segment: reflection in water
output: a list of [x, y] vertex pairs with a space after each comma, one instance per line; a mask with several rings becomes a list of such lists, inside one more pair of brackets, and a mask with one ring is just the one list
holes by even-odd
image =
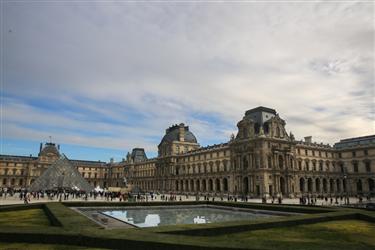
[[153, 227], [158, 226], [158, 225], [160, 222], [160, 216], [157, 214], [148, 214], [145, 219], [145, 223], [141, 224], [138, 224], [139, 227]]
[[206, 222], [206, 220], [204, 216], [200, 217], [201, 216], [198, 216], [194, 218], [194, 224], [201, 224], [208, 223], [210, 222]]
[[229, 221], [246, 220], [250, 220], [262, 217], [273, 217], [274, 215], [254, 213], [241, 211], [235, 211], [217, 208], [200, 207], [180, 208], [128, 208], [125, 210], [115, 210], [103, 211], [102, 213], [138, 227], [154, 227], [164, 225], [189, 224], [197, 224]]

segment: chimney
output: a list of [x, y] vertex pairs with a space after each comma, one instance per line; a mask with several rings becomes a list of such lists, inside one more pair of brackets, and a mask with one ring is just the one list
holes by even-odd
[[312, 143], [312, 136], [308, 136], [304, 137], [305, 142], [308, 143]]
[[40, 148], [39, 153], [41, 153], [43, 145], [44, 144], [40, 143]]
[[179, 141], [184, 142], [185, 132], [185, 128], [184, 123], [180, 123], [179, 126]]

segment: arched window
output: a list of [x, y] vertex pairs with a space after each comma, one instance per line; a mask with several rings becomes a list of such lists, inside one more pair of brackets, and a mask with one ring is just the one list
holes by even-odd
[[280, 128], [278, 127], [276, 127], [276, 137], [280, 137]]
[[327, 180], [325, 179], [323, 179], [323, 192], [327, 192], [328, 191], [327, 184]]
[[309, 171], [309, 162], [307, 159], [305, 162], [305, 170], [308, 171]]
[[264, 123], [263, 128], [265, 134], [268, 134], [269, 132], [269, 125], [266, 121], [266, 123]]
[[362, 192], [362, 181], [359, 179], [357, 182], [357, 192]]
[[270, 156], [268, 156], [268, 168], [272, 168], [272, 157]]
[[224, 192], [228, 191], [228, 181], [225, 177], [223, 180], [223, 191], [226, 191]]
[[308, 181], [308, 192], [312, 192], [313, 190], [313, 183], [311, 178], [309, 178]]
[[216, 179], [216, 191], [220, 192], [221, 190], [220, 180], [218, 179]]
[[316, 178], [315, 182], [316, 192], [320, 192], [321, 191], [320, 188], [320, 179], [318, 178]]
[[259, 134], [260, 129], [260, 125], [257, 123], [255, 123], [254, 126], [254, 130], [256, 134]]
[[280, 154], [279, 157], [279, 168], [282, 169], [284, 168], [284, 160], [282, 156]]
[[243, 168], [246, 169], [248, 168], [248, 161], [246, 156], [244, 156], [243, 159]]
[[209, 179], [209, 183], [208, 181], [209, 185], [208, 191], [213, 191], [213, 183], [212, 179]]

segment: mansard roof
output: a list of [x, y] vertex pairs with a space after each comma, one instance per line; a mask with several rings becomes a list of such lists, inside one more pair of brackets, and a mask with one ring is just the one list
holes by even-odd
[[133, 162], [137, 163], [138, 162], [142, 162], [147, 161], [147, 157], [145, 152], [144, 149], [145, 148], [135, 148], [132, 150], [131, 157], [133, 161]]
[[340, 140], [340, 142], [334, 144], [334, 147], [337, 149], [341, 149], [359, 146], [374, 145], [375, 143], [375, 135], [371, 135], [367, 136], [363, 136], [361, 137], [349, 138]]
[[270, 113], [275, 115], [277, 114], [275, 109], [268, 108], [266, 107], [260, 106], [255, 108], [254, 108], [246, 111], [245, 114], [246, 115], [254, 113], [263, 112]]

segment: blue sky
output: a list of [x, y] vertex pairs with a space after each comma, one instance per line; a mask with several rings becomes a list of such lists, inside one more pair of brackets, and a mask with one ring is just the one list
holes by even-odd
[[138, 2], [82, 1], [78, 3], [67, 1], [1, 1], [1, 34], [1, 154], [38, 154], [39, 142], [48, 141], [50, 135], [53, 141], [61, 145], [61, 151], [71, 158], [108, 161], [112, 157], [119, 161], [134, 147], [144, 147], [150, 158], [157, 155], [157, 147], [167, 127], [180, 122], [187, 124], [203, 146], [227, 141], [232, 133], [236, 133], [236, 125], [246, 110], [262, 105], [276, 109], [287, 124], [287, 130], [293, 132], [298, 139], [311, 134], [316, 142], [333, 143], [343, 138], [375, 134], [374, 113], [374, 3], [370, 2], [280, 2], [202, 2]]

